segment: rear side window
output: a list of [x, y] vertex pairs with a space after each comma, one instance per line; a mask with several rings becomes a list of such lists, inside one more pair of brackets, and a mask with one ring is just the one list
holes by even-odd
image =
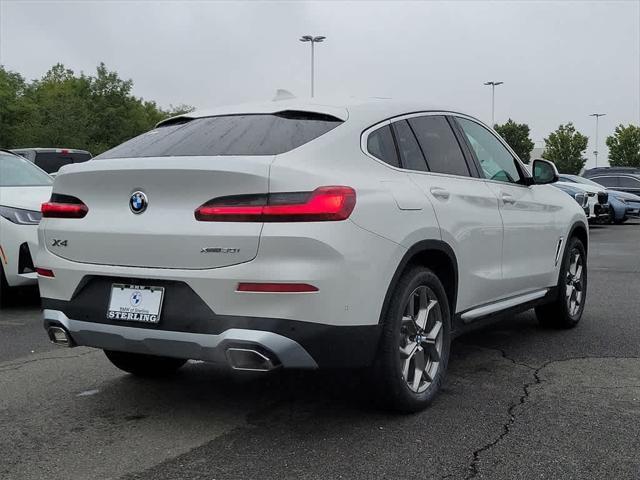
[[37, 152], [36, 154], [34, 163], [39, 167], [48, 173], [56, 173], [62, 166], [73, 163], [80, 163], [90, 159], [91, 155], [87, 153], [73, 153], [51, 152]]
[[403, 168], [412, 170], [425, 171], [428, 169], [423, 155], [415, 136], [406, 120], [402, 120], [397, 122], [393, 123], [393, 127], [398, 148]]
[[394, 141], [389, 124], [386, 125], [370, 133], [367, 139], [367, 151], [377, 158], [394, 167], [399, 167], [399, 163]]
[[618, 179], [618, 177], [613, 177], [610, 176], [606, 177], [598, 177], [592, 178], [592, 180], [606, 187], [616, 187], [620, 186]]
[[230, 115], [189, 119], [179, 119], [175, 122], [155, 129], [132, 139], [96, 157], [96, 159], [143, 157], [240, 155], [244, 156], [275, 155], [290, 151], [318, 137], [340, 125], [342, 121], [332, 116], [310, 112], [289, 111], [275, 114]]
[[423, 116], [409, 119], [410, 124], [424, 153], [430, 171], [438, 173], [442, 173], [463, 176], [470, 176], [469, 169], [457, 140], [450, 126], [445, 117], [441, 116]]
[[619, 184], [621, 187], [628, 188], [636, 188], [640, 189], [640, 181], [637, 179], [632, 177], [622, 176], [620, 177], [619, 178]]

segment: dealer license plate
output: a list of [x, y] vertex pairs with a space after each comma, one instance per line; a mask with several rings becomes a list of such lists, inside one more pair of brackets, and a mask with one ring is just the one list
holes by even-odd
[[164, 293], [164, 287], [143, 286], [120, 284], [112, 284], [111, 293], [108, 309], [106, 315], [108, 319], [115, 320], [130, 321], [148, 323], [158, 323], [160, 319], [162, 305]]

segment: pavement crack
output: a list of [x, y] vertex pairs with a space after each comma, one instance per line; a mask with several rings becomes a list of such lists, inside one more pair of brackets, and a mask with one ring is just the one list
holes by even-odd
[[7, 364], [0, 367], [0, 373], [17, 370], [29, 364], [34, 363], [51, 360], [61, 360], [77, 358], [96, 353], [97, 351], [93, 350], [86, 352], [75, 355], [67, 356], [45, 357], [24, 360], [24, 361]]
[[[538, 368], [534, 368], [514, 361], [513, 363], [533, 369], [533, 380], [523, 385], [523, 392], [519, 399], [519, 401], [510, 405], [507, 411], [509, 417], [506, 423], [503, 424], [501, 434], [492, 441], [482, 446], [474, 451], [471, 463], [468, 468], [468, 473], [466, 480], [474, 479], [479, 473], [479, 466], [480, 456], [485, 452], [493, 448], [505, 438], [511, 431], [511, 429], [517, 418], [515, 411], [518, 406], [524, 405], [529, 397], [531, 387], [541, 383], [539, 372], [549, 364], [549, 362], [544, 364]], [[510, 360], [505, 353], [504, 358]]]
[[[533, 386], [541, 384], [540, 372], [552, 364], [578, 360], [595, 359], [636, 359], [640, 358], [635, 356], [583, 356], [554, 360], [550, 360], [544, 363], [537, 368], [514, 360], [507, 355], [505, 351], [497, 348], [481, 347], [490, 350], [494, 350], [500, 352], [502, 357], [517, 365], [531, 369], [533, 378], [532, 380], [523, 384], [523, 392], [518, 402], [510, 404], [507, 411], [508, 415], [508, 420], [502, 425], [502, 433], [492, 441], [485, 444], [473, 452], [472, 459], [468, 467], [468, 473], [465, 479], [470, 480], [476, 478], [479, 473], [479, 466], [480, 456], [485, 452], [492, 449], [508, 436], [517, 418], [516, 409], [526, 403], [530, 395], [530, 391]], [[623, 388], [633, 388], [636, 386], [626, 386]]]

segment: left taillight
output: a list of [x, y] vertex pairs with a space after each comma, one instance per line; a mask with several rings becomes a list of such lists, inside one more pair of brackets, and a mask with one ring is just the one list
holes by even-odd
[[199, 221], [224, 222], [296, 222], [339, 221], [347, 219], [352, 212], [356, 204], [356, 193], [353, 188], [345, 186], [324, 186], [309, 192], [291, 192], [221, 197], [209, 201], [197, 208], [195, 212], [195, 218]]
[[42, 204], [41, 209], [43, 219], [44, 218], [84, 218], [88, 212], [88, 207], [78, 198], [66, 195], [52, 194], [50, 201]]

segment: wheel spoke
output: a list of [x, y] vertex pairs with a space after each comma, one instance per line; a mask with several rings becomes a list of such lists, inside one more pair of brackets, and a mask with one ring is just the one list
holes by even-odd
[[414, 376], [413, 378], [412, 389], [417, 392], [419, 388], [426, 366], [426, 361], [424, 351], [418, 350], [414, 356]]
[[426, 306], [420, 310], [416, 323], [421, 330], [427, 329], [426, 328], [431, 310], [438, 304], [437, 300], [430, 300]]
[[578, 265], [574, 277], [574, 282], [578, 282], [581, 280], [582, 272], [582, 266], [580, 265]]
[[572, 285], [567, 285], [566, 288], [566, 295], [567, 299], [571, 298], [572, 294], [573, 294], [574, 288]]
[[406, 346], [404, 347], [400, 347], [400, 350], [401, 358], [411, 358], [414, 354], [417, 347], [417, 343], [415, 342], [408, 342]]

